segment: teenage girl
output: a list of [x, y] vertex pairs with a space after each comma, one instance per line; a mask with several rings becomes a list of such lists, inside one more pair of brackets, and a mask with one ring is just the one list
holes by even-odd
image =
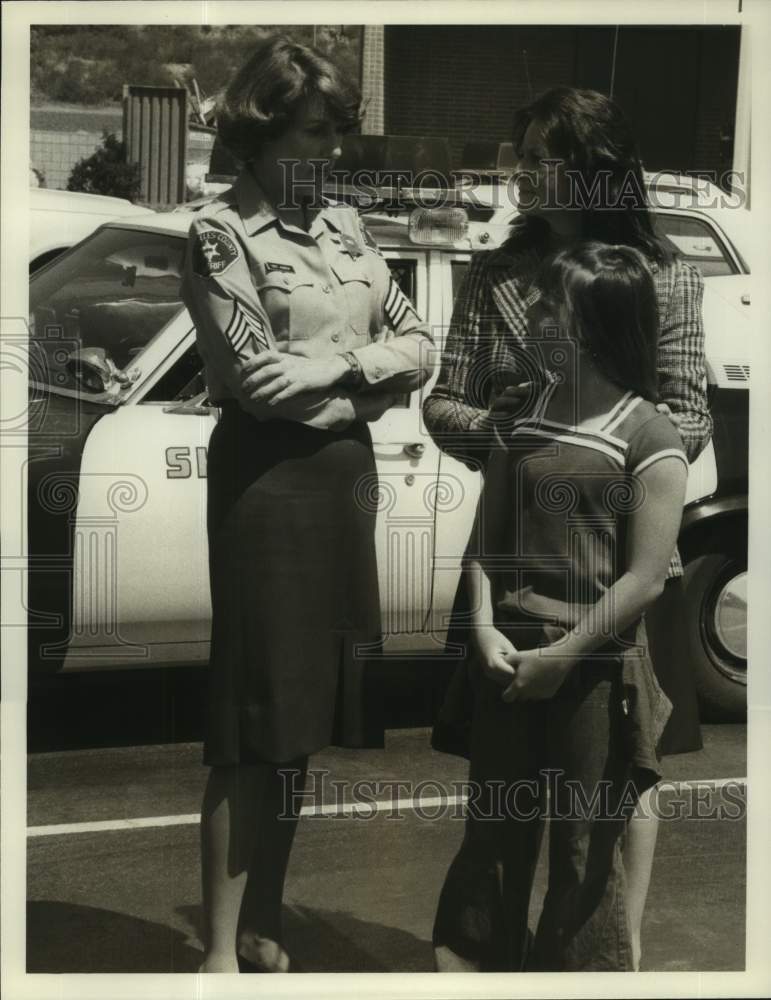
[[[662, 591], [679, 530], [688, 467], [680, 436], [669, 418], [656, 410], [657, 303], [653, 279], [642, 256], [632, 248], [594, 243], [576, 244], [547, 261], [537, 283], [538, 295], [529, 308], [525, 348], [552, 376], [532, 413], [511, 425], [491, 454], [472, 539], [479, 538], [479, 550], [469, 549], [464, 562], [472, 608], [473, 680], [476, 694], [471, 739], [471, 792], [464, 841], [449, 870], [441, 894], [433, 933], [439, 970], [625, 970], [634, 968], [620, 844], [637, 797], [660, 778], [655, 748], [671, 707], [656, 681], [638, 630], [641, 616]], [[548, 888], [534, 941], [528, 932], [527, 915], [546, 812], [550, 815]]]

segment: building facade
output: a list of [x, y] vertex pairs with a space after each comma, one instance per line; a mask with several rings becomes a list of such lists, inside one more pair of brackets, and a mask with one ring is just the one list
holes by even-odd
[[740, 28], [732, 26], [529, 26], [507, 25], [389, 25], [384, 28], [385, 131], [393, 134], [446, 136], [450, 141], [455, 168], [460, 166], [464, 143], [476, 139], [508, 141], [512, 112], [546, 89], [561, 85], [586, 87], [612, 94], [632, 119], [646, 169], [657, 170], [722, 172], [731, 169], [736, 105]]

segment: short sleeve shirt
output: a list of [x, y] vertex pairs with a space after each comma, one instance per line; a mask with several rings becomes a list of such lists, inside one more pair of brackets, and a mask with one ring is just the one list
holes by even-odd
[[503, 550], [512, 561], [500, 569], [494, 587], [494, 602], [499, 620], [519, 623], [547, 621], [570, 629], [623, 573], [628, 515], [645, 502], [645, 492], [637, 476], [654, 462], [674, 456], [688, 466], [680, 436], [670, 420], [637, 395], [626, 393], [599, 430], [580, 429], [542, 418], [543, 406], [515, 425], [508, 442], [509, 462], [510, 517]]
[[196, 327], [198, 345], [204, 361], [210, 397], [217, 402], [237, 395], [239, 363], [261, 350], [272, 349], [319, 359], [351, 350], [359, 361], [366, 384], [376, 386], [392, 378], [430, 371], [428, 330], [395, 282], [383, 257], [365, 233], [355, 210], [349, 206], [326, 204], [315, 217], [308, 232], [285, 221], [268, 202], [255, 178], [245, 170], [231, 189], [196, 215], [190, 228], [182, 294]]

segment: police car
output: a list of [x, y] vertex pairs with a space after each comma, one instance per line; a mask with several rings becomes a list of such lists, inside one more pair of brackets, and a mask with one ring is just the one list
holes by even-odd
[[[207, 440], [219, 416], [207, 399], [193, 325], [179, 297], [189, 211], [123, 218], [105, 225], [33, 276], [30, 283], [29, 520], [29, 654], [31, 670], [44, 672], [202, 663], [208, 659], [210, 612], [206, 541]], [[706, 275], [705, 316], [715, 437], [692, 469], [681, 538], [690, 608], [686, 622], [690, 658], [706, 708], [723, 718], [737, 718], [744, 711], [746, 687], [746, 575], [749, 270], [725, 226], [704, 209], [661, 208], [662, 229]], [[377, 546], [386, 654], [429, 661], [440, 655], [480, 487], [479, 477], [436, 448], [421, 421], [421, 402], [431, 383], [370, 425], [379, 475]], [[443, 208], [396, 212], [376, 205], [362, 218], [401, 287], [430, 324], [439, 349], [472, 251], [495, 245], [507, 235], [506, 220], [471, 221], [456, 200]]]
[[108, 196], [31, 187], [29, 192], [30, 204], [30, 245], [29, 270], [31, 274], [92, 232], [99, 225], [114, 218], [144, 215], [148, 209], [133, 204], [125, 199]]

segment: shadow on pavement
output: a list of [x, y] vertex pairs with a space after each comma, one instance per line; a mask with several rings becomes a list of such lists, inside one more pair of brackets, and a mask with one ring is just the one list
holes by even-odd
[[[284, 942], [292, 961], [292, 972], [394, 972], [432, 971], [432, 955], [430, 943], [398, 928], [359, 919], [349, 913], [289, 904], [283, 907]], [[175, 912], [189, 924], [194, 935], [200, 931], [201, 912], [200, 907], [181, 906]]]
[[398, 928], [361, 920], [343, 911], [324, 910], [293, 905], [284, 908], [283, 920], [286, 946], [294, 962], [295, 972], [399, 972], [432, 971], [432, 955], [430, 943]]
[[27, 973], [143, 973], [196, 972], [202, 957], [201, 951], [190, 946], [185, 935], [164, 925], [103, 909], [52, 901], [34, 901], [27, 905]]

